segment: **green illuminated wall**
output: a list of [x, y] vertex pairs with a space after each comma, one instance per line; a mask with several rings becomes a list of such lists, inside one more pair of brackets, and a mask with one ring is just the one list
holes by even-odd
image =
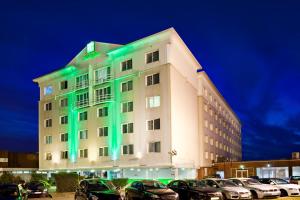
[[73, 164], [75, 161], [76, 163], [78, 152], [78, 119], [77, 121], [78, 112], [76, 108], [76, 96], [75, 92], [70, 92], [72, 93], [68, 94], [68, 119], [69, 117], [68, 126], [68, 140], [69, 158]]

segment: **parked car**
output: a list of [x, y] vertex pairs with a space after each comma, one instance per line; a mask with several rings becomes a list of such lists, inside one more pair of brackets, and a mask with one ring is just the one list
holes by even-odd
[[300, 185], [300, 176], [291, 176], [289, 179], [289, 183], [293, 184], [297, 184]]
[[222, 200], [222, 193], [217, 189], [216, 188], [208, 187], [202, 182], [200, 182], [196, 180], [174, 180], [176, 181], [171, 181], [168, 185], [169, 188], [178, 193], [179, 197], [180, 200]]
[[252, 197], [251, 192], [247, 189], [237, 185], [231, 181], [226, 179], [204, 179], [205, 184], [211, 187], [217, 188], [218, 189], [222, 192], [224, 199], [252, 199]]
[[75, 195], [75, 200], [121, 200], [121, 197], [119, 192], [112, 182], [107, 180], [97, 178], [94, 178], [90, 179], [86, 179], [82, 180], [79, 184], [79, 186], [76, 190]]
[[143, 180], [139, 181], [135, 181], [128, 186], [125, 190], [125, 199], [128, 200], [156, 200], [162, 199], [171, 200], [178, 200], [178, 194], [164, 185], [158, 181], [152, 180]]
[[22, 200], [22, 196], [19, 190], [18, 185], [14, 184], [1, 184], [0, 187], [0, 200]]
[[26, 186], [28, 194], [28, 198], [36, 198], [47, 197], [51, 197], [51, 196], [48, 192], [48, 188], [45, 182], [41, 181], [33, 181], [26, 184]]
[[281, 193], [278, 187], [272, 185], [264, 184], [260, 183], [258, 180], [250, 178], [232, 178], [228, 180], [230, 180], [234, 182], [236, 184], [243, 187], [247, 188], [252, 193], [252, 197], [255, 199], [259, 199], [267, 197], [277, 197], [281, 195]]
[[281, 192], [281, 196], [296, 196], [300, 195], [300, 186], [295, 184], [291, 184], [287, 181], [283, 179], [277, 178], [263, 178], [258, 180], [264, 184], [268, 184], [275, 185], [279, 188]]

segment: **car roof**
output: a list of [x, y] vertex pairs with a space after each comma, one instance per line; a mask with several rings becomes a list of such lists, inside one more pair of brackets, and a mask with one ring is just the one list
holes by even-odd
[[236, 180], [248, 180], [253, 178], [229, 178], [229, 180], [235, 179]]

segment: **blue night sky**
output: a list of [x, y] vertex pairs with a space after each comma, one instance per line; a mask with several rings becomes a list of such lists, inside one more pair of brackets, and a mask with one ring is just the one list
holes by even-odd
[[1, 2], [0, 9], [0, 43], [1, 71], [0, 88], [1, 92], [0, 105], [0, 149], [6, 149], [14, 151], [38, 151], [37, 139], [38, 135], [38, 87], [33, 83], [32, 79], [62, 67], [70, 61], [90, 40], [124, 44], [160, 31], [170, 27], [174, 27], [191, 50], [242, 121], [243, 127], [243, 160], [289, 158], [292, 151], [300, 151], [300, 32], [300, 1], [294, 0], [247, 0], [178, 1], [104, 1], [49, 1], [27, 1], [8, 1], [9, 5]]

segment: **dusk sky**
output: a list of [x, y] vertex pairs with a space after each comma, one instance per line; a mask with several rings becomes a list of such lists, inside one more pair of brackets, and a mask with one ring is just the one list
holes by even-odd
[[0, 105], [0, 149], [14, 151], [38, 151], [38, 110], [39, 90], [37, 85], [33, 83], [32, 79], [63, 67], [90, 41], [125, 44], [168, 28], [174, 27], [198, 60], [225, 98], [239, 117], [243, 126], [242, 130], [243, 160], [250, 160], [290, 158], [293, 151], [300, 151], [300, 11], [300, 1], [294, 0], [257, 0], [167, 1], [75, 1], [6, 1], [10, 4], [0, 3], [0, 43], [1, 71], [0, 88], [1, 92]]

